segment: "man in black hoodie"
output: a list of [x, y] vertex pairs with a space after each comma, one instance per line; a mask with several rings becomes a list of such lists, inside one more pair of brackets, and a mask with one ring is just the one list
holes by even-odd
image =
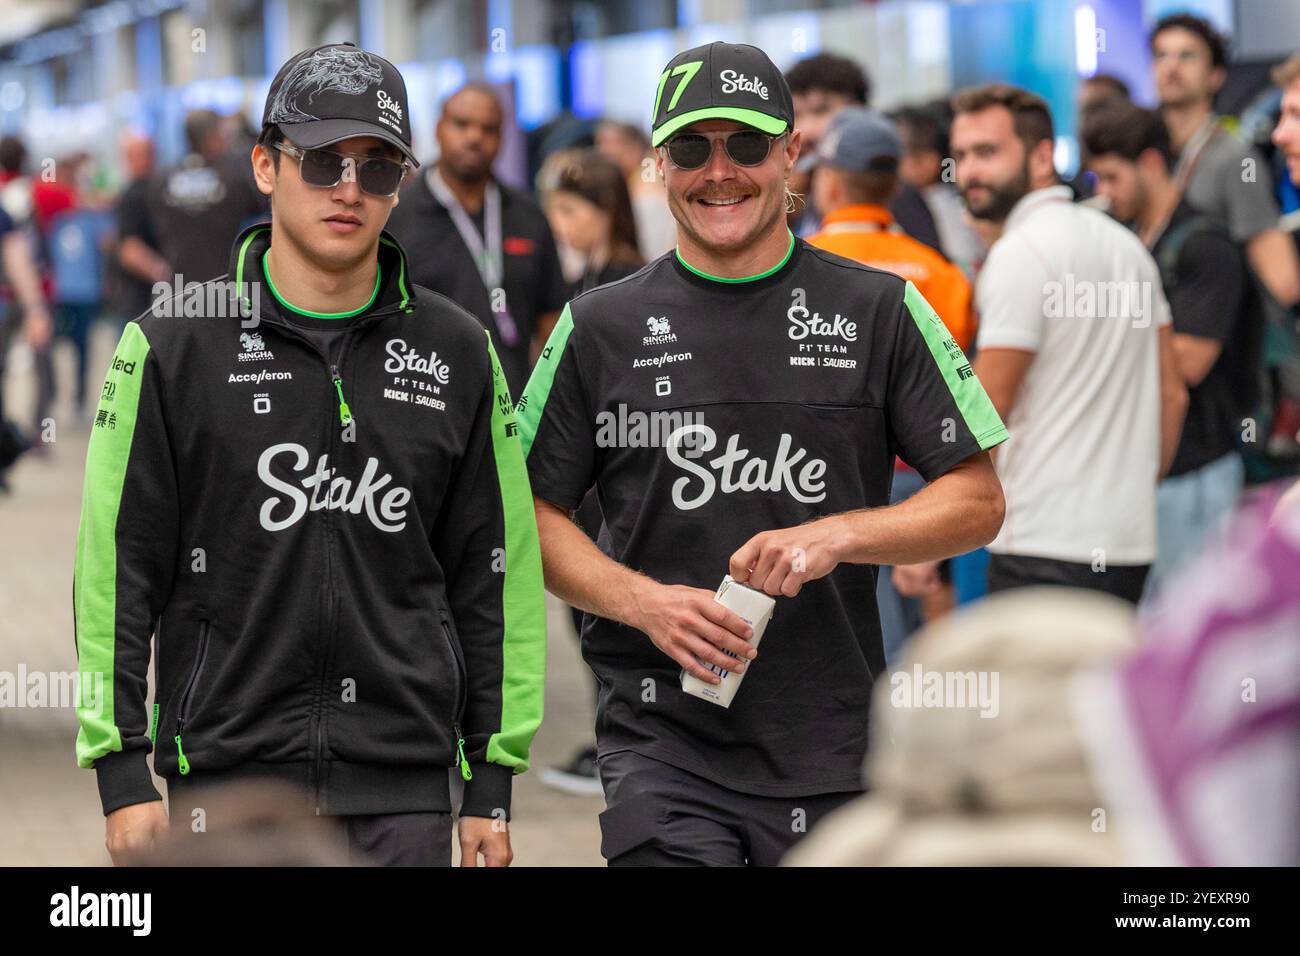
[[[271, 197], [273, 222], [248, 228], [234, 244], [227, 277], [179, 290], [127, 325], [104, 384], [90, 445], [74, 585], [76, 637], [83, 683], [77, 762], [97, 772], [110, 852], [119, 863], [150, 845], [169, 825], [144, 757], [153, 749], [177, 827], [201, 818], [201, 787], [270, 778], [298, 787], [308, 812], [340, 818], [353, 851], [371, 862], [450, 865], [450, 765], [466, 780], [458, 834], [465, 864], [508, 865], [510, 778], [527, 767], [528, 745], [540, 721], [545, 651], [543, 599], [536, 529], [511, 400], [497, 357], [478, 322], [455, 303], [410, 284], [405, 254], [383, 229], [413, 158], [404, 83], [393, 65], [345, 43], [302, 52], [285, 64], [272, 84], [252, 162], [259, 190]], [[158, 635], [153, 721], [145, 710], [150, 637]]]

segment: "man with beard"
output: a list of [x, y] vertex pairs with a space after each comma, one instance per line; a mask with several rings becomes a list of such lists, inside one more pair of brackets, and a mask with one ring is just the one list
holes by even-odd
[[1136, 603], [1156, 553], [1156, 487], [1171, 465], [1188, 399], [1174, 356], [1169, 310], [1155, 263], [1135, 235], [1103, 213], [1071, 202], [1071, 190], [1060, 183], [1053, 165], [1053, 126], [1043, 99], [1013, 86], [993, 84], [957, 94], [951, 140], [959, 189], [973, 218], [989, 223], [998, 234], [976, 285], [979, 327], [974, 370], [1012, 434], [994, 460], [1006, 494], [1006, 522], [990, 546], [989, 591], [1036, 583], [1100, 589]]
[[487, 84], [469, 83], [446, 99], [436, 129], [440, 157], [423, 176], [415, 177], [402, 193], [400, 205], [395, 209], [388, 228], [409, 253], [412, 281], [445, 295], [475, 315], [489, 331], [503, 367], [512, 396], [518, 396], [525, 382], [534, 356], [548, 336], [568, 293], [552, 234], [542, 210], [532, 198], [497, 181], [491, 170], [501, 146], [503, 111], [495, 92]]
[[[885, 668], [875, 594], [876, 566], [946, 557], [982, 545], [1001, 525], [1002, 498], [986, 451], [1007, 435], [960, 348], [912, 282], [799, 241], [785, 225], [789, 178], [802, 145], [787, 84], [765, 53], [755, 47], [718, 42], [683, 52], [667, 64], [655, 93], [651, 139], [678, 230], [678, 247], [629, 277], [575, 297], [562, 316], [518, 404], [549, 590], [594, 618], [583, 631], [583, 655], [601, 681], [596, 726], [599, 771], [606, 793], [602, 853], [611, 865], [771, 865], [822, 817], [860, 792], [872, 685]], [[757, 649], [745, 620], [715, 600], [714, 588], [725, 574], [777, 599], [774, 615]], [[604, 554], [569, 518], [594, 485], [610, 536]], [[894, 455], [898, 454], [931, 483], [907, 501], [888, 506]], [[713, 686], [748, 675], [728, 708], [683, 692], [683, 671]], [[650, 420], [660, 438], [605, 424]]]
[[[1156, 24], [1150, 39], [1156, 90], [1176, 158], [1173, 175], [1177, 185], [1191, 205], [1226, 224], [1234, 241], [1243, 245], [1250, 267], [1277, 303], [1286, 308], [1300, 302], [1300, 267], [1295, 248], [1278, 226], [1279, 211], [1274, 197], [1271, 170], [1260, 155], [1227, 129], [1213, 109], [1214, 100], [1228, 73], [1225, 41], [1206, 20], [1186, 13], [1167, 16]], [[1244, 175], [1249, 168], [1255, 175]]]

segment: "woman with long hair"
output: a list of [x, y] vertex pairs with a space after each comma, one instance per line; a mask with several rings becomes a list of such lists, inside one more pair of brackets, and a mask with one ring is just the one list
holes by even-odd
[[582, 272], [571, 288], [570, 297], [634, 273], [644, 264], [638, 249], [636, 227], [626, 184], [618, 167], [592, 150], [581, 150], [559, 164], [546, 186], [545, 208], [554, 234], [583, 264]]

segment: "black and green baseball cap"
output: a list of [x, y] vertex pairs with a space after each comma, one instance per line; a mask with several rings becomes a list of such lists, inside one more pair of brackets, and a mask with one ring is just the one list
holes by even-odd
[[783, 75], [761, 49], [748, 44], [732, 44], [719, 41], [680, 53], [670, 61], [660, 77], [652, 118], [651, 144], [657, 147], [676, 131], [695, 122], [711, 119], [734, 120], [773, 135], [788, 131], [793, 126], [793, 107], [791, 93]]

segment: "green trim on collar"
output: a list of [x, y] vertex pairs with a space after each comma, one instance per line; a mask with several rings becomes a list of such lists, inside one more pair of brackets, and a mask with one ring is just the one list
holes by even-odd
[[742, 277], [721, 277], [704, 272], [689, 264], [681, 255], [679, 246], [675, 251], [676, 259], [689, 271], [703, 278], [713, 281], [724, 283], [742, 283], [755, 281], [766, 277], [778, 271], [786, 265], [793, 253], [795, 245], [795, 238], [791, 230], [787, 229], [789, 237], [789, 245], [784, 256], [777, 264], [762, 272], [754, 275]]
[[351, 318], [364, 312], [371, 308], [376, 300], [381, 284], [381, 267], [377, 264], [375, 285], [368, 301], [362, 306], [349, 311], [330, 313], [316, 312], [301, 308], [288, 302], [278, 291], [267, 268], [267, 256], [270, 252], [269, 247], [262, 255], [262, 271], [268, 287], [276, 300], [285, 308], [293, 312], [313, 318], [328, 319], [340, 319]]
[[405, 253], [396, 243], [381, 234], [380, 242], [392, 248], [398, 256], [399, 261], [398, 284], [403, 296], [399, 308], [405, 308], [411, 300], [410, 292], [406, 282]]

